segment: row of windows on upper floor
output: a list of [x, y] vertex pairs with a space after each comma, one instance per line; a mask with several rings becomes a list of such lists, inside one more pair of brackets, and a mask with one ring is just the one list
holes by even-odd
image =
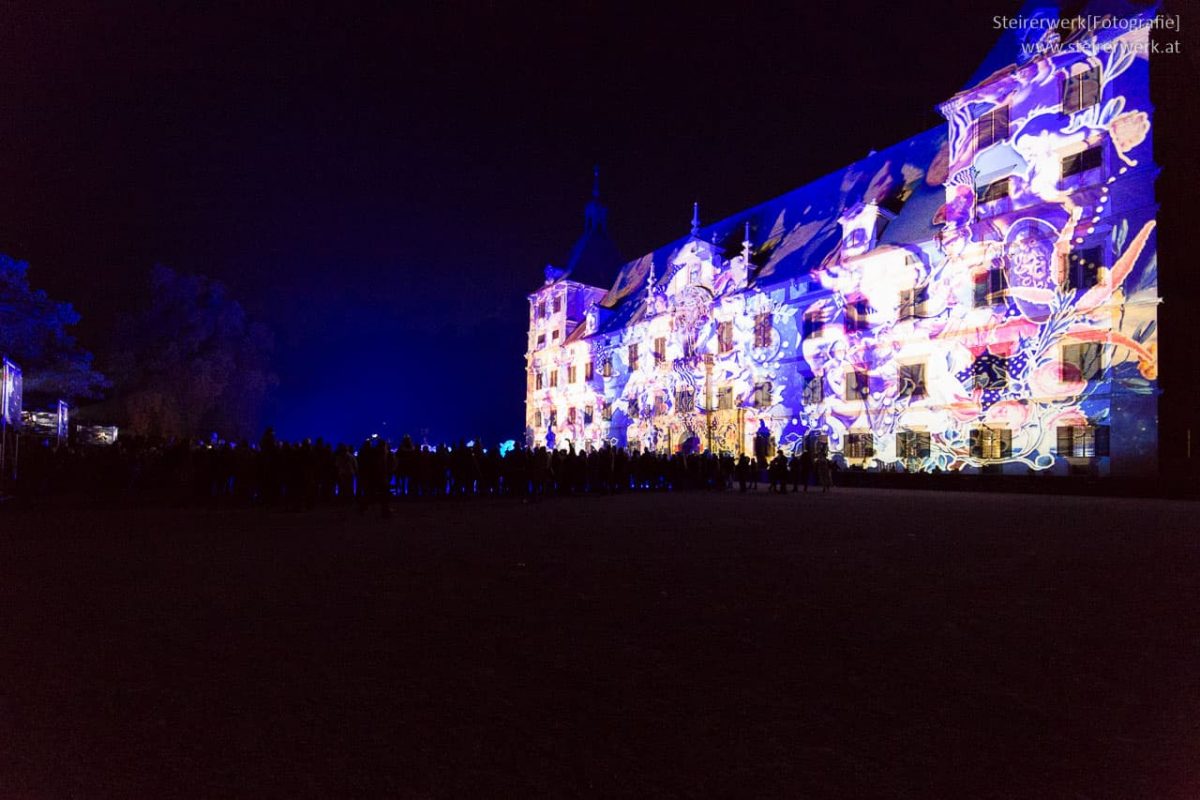
[[[675, 403], [673, 411], [677, 413], [690, 413], [697, 410], [694, 389], [680, 389], [675, 394]], [[767, 408], [771, 405], [772, 385], [768, 380], [755, 385], [752, 405], [756, 408]], [[733, 387], [728, 385], [721, 385], [716, 391], [716, 411], [735, 409]], [[656, 393], [651, 406], [646, 409], [656, 416], [665, 415], [671, 411], [667, 405], [667, 396], [661, 391]], [[558, 409], [551, 409], [546, 416], [541, 410], [536, 410], [533, 415], [535, 426], [540, 427], [547, 419], [551, 425], [556, 425], [558, 420]], [[612, 421], [615, 405], [599, 400], [601, 420]], [[637, 398], [631, 398], [626, 401], [626, 412], [629, 417], [636, 417], [642, 412]], [[594, 405], [583, 406], [583, 424], [591, 424], [594, 418]], [[578, 420], [576, 407], [570, 406], [567, 410], [566, 421], [573, 426]]]
[[[1060, 281], [1067, 291], [1085, 291], [1100, 284], [1101, 270], [1105, 265], [1104, 250], [1101, 246], [1092, 246], [1071, 252], [1060, 274]], [[997, 266], [976, 273], [973, 279], [972, 304], [975, 309], [1003, 305], [1007, 299], [1007, 278], [1003, 267]], [[929, 296], [928, 283], [900, 291], [897, 319], [902, 321], [924, 317]], [[850, 333], [870, 330], [870, 304], [864, 299], [847, 301], [843, 329]], [[755, 315], [753, 334], [753, 348], [769, 347], [773, 341], [773, 313], [763, 312]], [[827, 322], [822, 311], [811, 311], [803, 317], [802, 336], [807, 339], [820, 337]], [[717, 324], [717, 350], [719, 354], [731, 353], [734, 348], [733, 321], [724, 321]], [[655, 338], [653, 352], [656, 365], [665, 365], [667, 341], [665, 337]], [[627, 361], [631, 371], [638, 368], [638, 343], [627, 345]], [[695, 343], [689, 339], [683, 339], [683, 357], [690, 358], [696, 354]], [[546, 336], [543, 332], [537, 339], [537, 349], [545, 347]], [[558, 341], [561, 333], [556, 329], [552, 334], [552, 341]], [[611, 377], [611, 366], [603, 375]]]
[[[1064, 345], [1060, 352], [1060, 379], [1068, 383], [1097, 380], [1103, 373], [1103, 344], [1095, 342]], [[896, 378], [896, 395], [914, 401], [926, 398], [926, 369], [924, 363], [910, 363], [899, 366]], [[1007, 368], [1003, 361], [994, 361], [975, 373], [971, 381], [973, 388], [984, 392], [1005, 390], [1010, 383]], [[842, 399], [848, 402], [869, 400], [873, 375], [866, 369], [850, 369], [843, 376], [844, 387]], [[771, 381], [760, 381], [754, 384], [750, 406], [761, 409], [770, 407], [774, 401], [774, 387]], [[825, 400], [825, 384], [823, 380], [811, 379], [804, 384], [802, 400], [805, 405], [819, 404]], [[689, 387], [676, 390], [674, 413], [690, 413], [697, 410], [694, 391]], [[726, 384], [717, 387], [715, 411], [735, 409], [733, 387]], [[657, 392], [654, 399], [653, 414], [664, 414], [668, 412], [665, 393]], [[629, 415], [634, 417], [639, 411], [636, 397], [626, 401]], [[568, 382], [574, 383], [576, 375], [574, 365], [567, 368]], [[550, 387], [556, 387], [558, 370], [550, 371]], [[543, 388], [543, 373], [536, 373], [536, 389]], [[585, 378], [591, 380], [590, 362]], [[611, 414], [611, 403], [604, 406]], [[875, 388], [885, 389], [880, 381]]]
[[[1098, 144], [1086, 149], [1063, 157], [1061, 161], [1061, 181], [1099, 169], [1103, 163], [1103, 147]], [[998, 204], [1010, 196], [1012, 176], [1005, 176], [976, 188], [976, 200], [982, 214], [1002, 207]]]
[[[544, 298], [536, 303], [534, 308], [535, 320], [540, 320], [549, 317], [547, 301]], [[551, 302], [552, 313], [558, 314], [562, 308], [562, 295], [553, 295]]]
[[[1073, 74], [1066, 76], [1061, 85], [1061, 108], [1063, 114], [1073, 114], [1094, 106], [1100, 102], [1101, 77], [1101, 69], [1099, 65], [1076, 65]], [[1007, 139], [1009, 135], [1009, 105], [1003, 105], [994, 108], [981, 115], [976, 122], [974, 142], [976, 153], [996, 143]]]

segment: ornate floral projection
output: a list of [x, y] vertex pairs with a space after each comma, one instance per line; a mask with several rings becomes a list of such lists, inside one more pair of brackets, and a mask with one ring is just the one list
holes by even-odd
[[[589, 206], [589, 226], [565, 269], [548, 268], [546, 284], [531, 295], [526, 432], [529, 443], [593, 448], [605, 442], [644, 449], [751, 452], [754, 435], [764, 423], [775, 446], [824, 448], [850, 466], [914, 470], [1085, 471], [1128, 474], [1153, 471], [1156, 457], [1157, 357], [1154, 166], [1146, 28], [1123, 26], [1040, 41], [1036, 56], [1019, 58], [941, 105], [947, 123], [762, 205], [707, 227], [694, 214], [690, 236], [625, 264], [612, 263], [613, 284], [582, 275], [588, 251], [609, 248], [602, 213]], [[997, 50], [1020, 44], [1014, 33]]]

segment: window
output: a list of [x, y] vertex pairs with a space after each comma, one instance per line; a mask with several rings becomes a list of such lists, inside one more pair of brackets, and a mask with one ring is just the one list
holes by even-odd
[[576, 383], [577, 373], [576, 366], [572, 364], [567, 366], [567, 380], [568, 384], [572, 384]]
[[560, 331], [555, 329], [552, 333], [552, 340], [558, 340], [560, 336]]
[[904, 320], [925, 316], [925, 304], [928, 299], [928, 286], [921, 286], [901, 291], [898, 318]]
[[561, 296], [555, 296], [553, 299], [553, 310], [555, 314], [561, 311]]
[[537, 340], [537, 347], [540, 348], [544, 347], [546, 342], [546, 337], [544, 333], [538, 335]]
[[569, 407], [567, 417], [567, 424], [572, 426], [576, 424], [577, 415], [576, 414], [576, 407]]
[[771, 336], [773, 321], [773, 315], [769, 312], [764, 312], [756, 315], [754, 327], [754, 347], [768, 347], [771, 343]]
[[1099, 102], [1100, 92], [1100, 66], [1093, 66], [1085, 70], [1073, 75], [1068, 76], [1064, 82], [1062, 103], [1063, 113], [1071, 114], [1095, 105]]
[[900, 396], [916, 399], [924, 397], [925, 393], [924, 373], [925, 365], [921, 364], [900, 365], [898, 376], [898, 391]]
[[908, 430], [902, 430], [897, 433], [897, 453], [900, 458], [907, 459], [929, 458], [930, 454], [930, 435], [928, 431]]
[[977, 189], [977, 200], [978, 204], [982, 205], [1000, 200], [1009, 196], [1009, 179], [1007, 177], [987, 184]]
[[733, 325], [732, 321], [718, 322], [718, 348], [720, 353], [729, 353], [733, 348]]
[[607, 403], [601, 406], [601, 419], [606, 422], [611, 422], [613, 415], [613, 406]]
[[676, 411], [679, 413], [686, 413], [694, 411], [694, 393], [689, 389], [682, 389], [677, 391], [676, 396]]
[[718, 410], [731, 410], [733, 407], [733, 391], [731, 386], [722, 386], [718, 388], [717, 399], [717, 404]]
[[845, 378], [845, 400], [849, 401], [865, 399], [869, 391], [869, 377], [867, 371], [857, 370], [847, 371]]
[[594, 362], [590, 360], [585, 363], [585, 373], [584, 380], [588, 382], [592, 381], [594, 377]]
[[666, 361], [666, 341], [665, 337], [658, 337], [654, 340], [653, 351], [654, 360], [656, 366], [660, 366]]
[[543, 425], [543, 416], [541, 411], [536, 411], [534, 414], [534, 428], [541, 428]]
[[802, 402], [806, 405], [813, 405], [820, 404], [824, 399], [824, 387], [823, 380], [814, 376], [805, 382], [802, 394]]
[[756, 408], [768, 408], [772, 403], [772, 383], [767, 381], [755, 383], [754, 392], [754, 404]]
[[557, 387], [558, 383], [558, 369], [552, 369], [549, 374], [549, 384], [551, 388]]
[[628, 346], [628, 352], [627, 359], [630, 372], [637, 370], [638, 366], [638, 343], [633, 343]]
[[874, 449], [873, 434], [869, 432], [853, 432], [847, 434], [844, 449], [844, 456], [848, 459], [863, 459], [873, 457]]
[[605, 355], [602, 360], [601, 365], [601, 371], [602, 377], [608, 378], [612, 378], [612, 359], [611, 355]]
[[589, 405], [584, 408], [584, 412], [583, 421], [585, 425], [590, 425], [593, 423], [594, 415], [594, 407]]
[[1096, 145], [1080, 152], [1066, 157], [1062, 161], [1062, 177], [1065, 178], [1086, 172], [1100, 167], [1102, 163], [1102, 151], [1100, 146]]
[[1000, 106], [982, 115], [977, 122], [975, 142], [977, 151], [982, 150], [998, 142], [1002, 141], [1008, 137], [1008, 106]]
[[1099, 283], [1099, 270], [1102, 265], [1102, 252], [1099, 245], [1070, 253], [1066, 278], [1067, 288], [1073, 291], [1090, 289]]
[[822, 334], [824, 325], [824, 320], [820, 311], [812, 311], [805, 314], [803, 322], [803, 337], [807, 339], [810, 338], [820, 338]]
[[536, 374], [536, 389], [540, 390], [543, 389], [544, 378], [544, 374], [539, 370]]
[[1076, 458], [1083, 458], [1104, 457], [1109, 455], [1110, 430], [1108, 426], [1087, 425], [1089, 426], [1061, 426], [1057, 428], [1057, 451], [1060, 456]]
[[546, 315], [546, 306], [545, 301], [539, 301], [536, 306], [536, 318], [544, 318]]
[[869, 326], [869, 303], [864, 299], [859, 299], [847, 304], [846, 309], [846, 317], [845, 328], [847, 332], [861, 331], [866, 330]]
[[1102, 370], [1102, 362], [1103, 344], [1096, 342], [1063, 345], [1060, 365], [1062, 381], [1086, 381], [1098, 378]]
[[1003, 459], [1011, 456], [1011, 430], [1000, 428], [981, 427], [970, 430], [970, 447], [972, 457], [983, 459]]
[[665, 414], [667, 410], [666, 405], [666, 399], [662, 391], [655, 394], [654, 400], [653, 413], [656, 415], [661, 415]]
[[694, 345], [692, 340], [690, 337], [683, 340], [682, 345], [683, 354], [684, 358], [691, 358], [694, 352]]
[[979, 308], [997, 305], [1003, 301], [1007, 287], [1004, 271], [1001, 267], [993, 267], [985, 271], [979, 273], [974, 277], [973, 295], [974, 307]]
[[630, 398], [627, 403], [627, 412], [629, 417], [638, 417], [640, 409], [637, 398]]
[[552, 427], [557, 425], [557, 409], [551, 409], [549, 413], [549, 425]]

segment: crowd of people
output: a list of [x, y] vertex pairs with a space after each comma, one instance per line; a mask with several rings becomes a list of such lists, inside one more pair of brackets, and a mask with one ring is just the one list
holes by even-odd
[[9, 475], [9, 489], [27, 495], [96, 494], [129, 500], [273, 507], [301, 510], [324, 504], [354, 505], [365, 510], [376, 505], [386, 513], [396, 499], [483, 496], [535, 499], [543, 496], [644, 491], [756, 491], [762, 484], [769, 492], [806, 491], [813, 484], [828, 492], [835, 467], [823, 453], [806, 452], [745, 455], [640, 452], [606, 445], [593, 451], [516, 447], [505, 452], [462, 440], [456, 445], [418, 446], [406, 435], [396, 447], [375, 436], [356, 447], [317, 441], [279, 442], [269, 428], [258, 443], [159, 441], [126, 437], [107, 447], [36, 446], [23, 448], [15, 481]]

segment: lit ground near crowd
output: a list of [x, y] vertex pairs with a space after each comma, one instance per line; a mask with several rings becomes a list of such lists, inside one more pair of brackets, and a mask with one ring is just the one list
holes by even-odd
[[1193, 503], [1128, 499], [838, 489], [828, 496], [648, 495], [519, 502], [477, 501], [401, 504], [390, 521], [358, 514], [183, 510], [11, 510], [0, 515], [0, 795], [6, 798], [399, 796], [408, 797], [643, 796], [1186, 798], [1200, 796], [1200, 548]]

